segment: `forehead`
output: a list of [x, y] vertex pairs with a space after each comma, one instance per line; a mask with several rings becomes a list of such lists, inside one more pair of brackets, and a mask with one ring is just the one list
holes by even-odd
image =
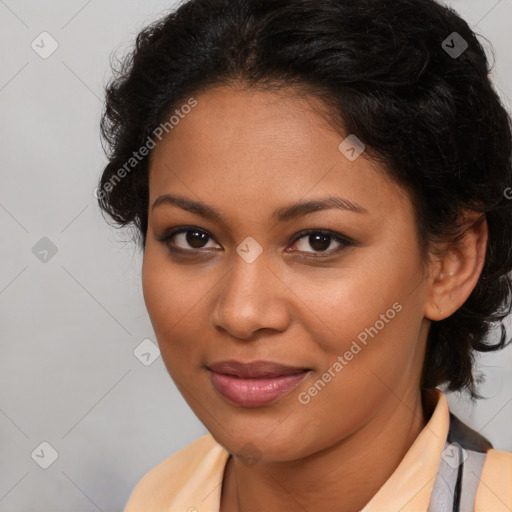
[[174, 126], [153, 151], [150, 170], [150, 203], [159, 195], [173, 192], [185, 195], [206, 198], [214, 191], [218, 202], [225, 208], [227, 203], [241, 207], [257, 203], [258, 208], [271, 207], [302, 198], [311, 198], [330, 193], [349, 195], [348, 199], [361, 204], [372, 202], [393, 206], [403, 191], [392, 182], [378, 164], [363, 153], [354, 160], [349, 160], [339, 148], [346, 137], [329, 122], [327, 106], [315, 97], [297, 94], [292, 90], [269, 91], [226, 87], [217, 87], [196, 96], [197, 105]]
[[315, 97], [301, 95], [292, 89], [269, 91], [258, 89], [245, 89], [234, 87], [215, 87], [195, 97], [197, 105], [176, 124], [154, 151], [153, 160], [157, 160], [162, 151], [180, 157], [185, 153], [189, 163], [193, 164], [195, 160], [209, 158], [213, 166], [219, 159], [231, 169], [236, 168], [252, 169], [257, 166], [260, 173], [264, 171], [263, 162], [288, 160], [295, 163], [305, 157], [310, 161], [318, 160], [323, 151], [318, 143], [325, 139], [319, 132], [332, 131], [331, 140], [321, 145], [326, 146], [334, 142], [336, 151], [337, 142], [341, 135], [335, 132], [325, 119], [326, 106]]

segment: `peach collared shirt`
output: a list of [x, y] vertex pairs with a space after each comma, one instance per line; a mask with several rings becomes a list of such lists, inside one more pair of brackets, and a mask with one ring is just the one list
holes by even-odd
[[[132, 492], [123, 512], [219, 512], [223, 476], [229, 453], [208, 434], [203, 436], [162, 462], [143, 476]], [[436, 388], [431, 395], [435, 407], [431, 417], [394, 472], [361, 512], [427, 512], [433, 488], [449, 429], [449, 408], [444, 394]], [[475, 512], [512, 512], [512, 453], [491, 450], [487, 453], [476, 498]]]

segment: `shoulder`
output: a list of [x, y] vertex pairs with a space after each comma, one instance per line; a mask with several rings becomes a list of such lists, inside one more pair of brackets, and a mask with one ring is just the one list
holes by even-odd
[[211, 484], [218, 485], [222, 480], [224, 469], [229, 453], [215, 441], [210, 433], [193, 442], [160, 463], [141, 478], [133, 490], [123, 512], [155, 512], [172, 510], [168, 507], [176, 506], [177, 497], [185, 503], [188, 503], [187, 507], [191, 507], [201, 489], [208, 488]]
[[477, 493], [476, 500], [475, 511], [480, 512], [504, 512], [512, 510], [512, 453], [493, 449], [490, 449], [487, 453], [482, 471]]

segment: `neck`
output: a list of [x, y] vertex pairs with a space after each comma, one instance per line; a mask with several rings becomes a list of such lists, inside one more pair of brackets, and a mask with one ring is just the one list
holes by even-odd
[[303, 512], [307, 510], [322, 510], [326, 512], [351, 512], [362, 509], [371, 499], [393, 473], [425, 425], [428, 417], [423, 408], [421, 393], [403, 402], [393, 395], [374, 418], [356, 432], [321, 451], [300, 460], [283, 462], [261, 461], [253, 466], [249, 466], [239, 459], [230, 457], [224, 475], [220, 512], [259, 512], [263, 510], [271, 512], [285, 510], [289, 512]]

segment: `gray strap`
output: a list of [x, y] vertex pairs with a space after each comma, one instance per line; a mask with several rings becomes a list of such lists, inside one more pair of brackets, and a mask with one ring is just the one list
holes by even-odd
[[464, 462], [464, 470], [462, 484], [462, 491], [460, 505], [460, 511], [473, 511], [477, 491], [480, 481], [482, 470], [486, 457], [486, 453], [481, 453], [470, 450], [466, 450], [468, 457]]
[[434, 485], [428, 512], [452, 512], [453, 508], [455, 487], [458, 473], [459, 459], [458, 449], [454, 447], [450, 449], [450, 445], [446, 442], [441, 459], [436, 479]]
[[462, 484], [459, 510], [462, 512], [472, 512], [474, 508], [475, 499], [486, 454], [477, 452], [472, 450], [462, 450], [462, 460], [458, 443], [445, 443], [445, 448], [442, 455], [436, 479], [434, 485], [428, 512], [452, 512], [453, 510], [456, 483], [460, 464], [463, 464], [462, 475]]

